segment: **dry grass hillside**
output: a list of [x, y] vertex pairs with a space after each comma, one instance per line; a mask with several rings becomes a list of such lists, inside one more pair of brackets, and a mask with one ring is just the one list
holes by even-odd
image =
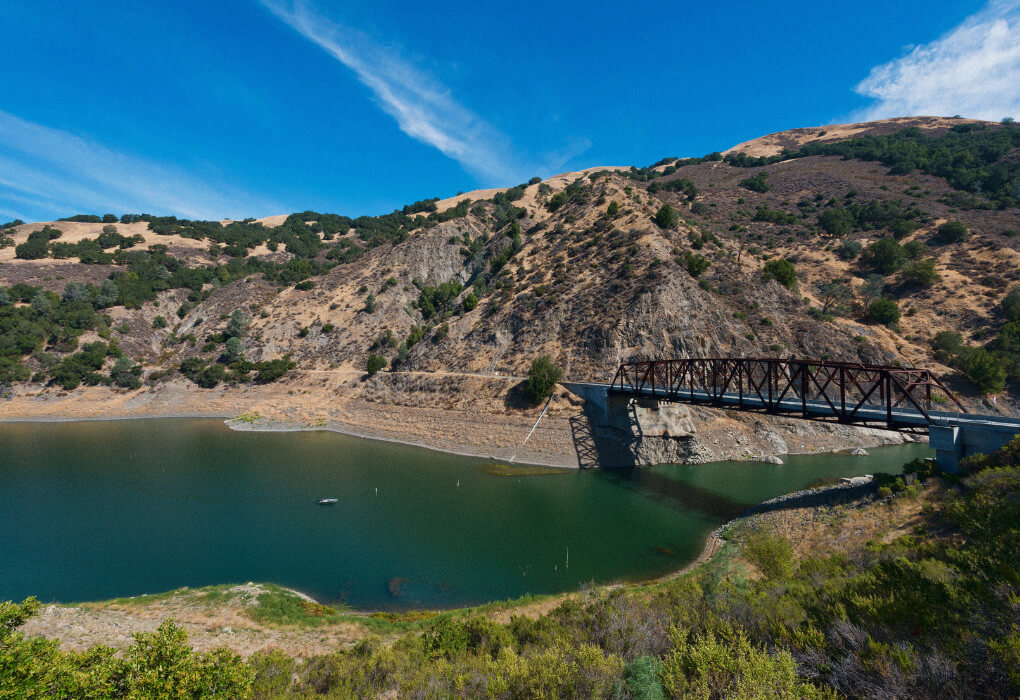
[[[413, 212], [396, 235], [370, 245], [359, 220], [335, 236], [319, 233], [324, 247], [307, 258], [326, 267], [296, 285], [260, 273], [159, 291], [143, 304], [107, 307], [107, 333], [141, 369], [142, 388], [62, 389], [45, 382], [45, 366], [75, 349], [48, 342], [23, 358], [35, 381], [15, 383], [2, 407], [11, 416], [79, 415], [84, 394], [100, 414], [158, 413], [161, 397], [173, 397], [168, 412], [226, 414], [218, 395], [235, 396], [229, 416], [256, 409], [267, 419], [327, 420], [343, 430], [357, 402], [387, 407], [368, 434], [402, 435], [385, 420], [411, 425], [420, 408], [527, 424], [536, 410], [524, 407], [514, 386], [536, 356], [549, 355], [569, 379], [608, 381], [619, 362], [632, 358], [719, 355], [797, 356], [934, 368], [971, 403], [993, 407], [932, 343], [936, 332], [956, 331], [973, 347], [991, 340], [1003, 322], [1001, 303], [1020, 276], [1020, 209], [976, 206], [943, 178], [918, 171], [895, 175], [881, 162], [813, 154], [748, 168], [713, 159], [686, 164], [668, 159], [647, 169], [595, 168], [505, 190], [483, 190], [436, 202], [424, 211], [457, 216], [415, 224]], [[863, 289], [869, 273], [867, 246], [890, 232], [865, 226], [836, 237], [819, 228], [818, 217], [827, 209], [893, 202], [911, 214], [911, 230], [897, 240], [902, 247], [916, 240], [917, 260], [933, 259], [937, 280], [930, 287], [910, 286], [897, 271], [886, 274], [884, 295], [896, 300], [903, 315], [889, 326], [868, 319]], [[189, 357], [211, 364], [221, 357], [228, 318], [238, 308], [251, 320], [243, 341], [245, 360], [254, 363], [290, 356], [297, 368], [271, 386], [226, 378], [216, 389], [200, 388], [173, 373]], [[43, 222], [9, 228], [13, 245], [0, 249], [0, 286], [26, 284], [62, 294], [70, 281], [98, 285], [125, 264], [80, 264], [76, 258], [18, 259], [14, 252]], [[742, 144], [726, 152], [768, 157], [816, 141], [833, 142], [865, 134], [888, 135], [910, 126], [936, 137], [970, 120], [916, 118], [780, 132]], [[715, 435], [707, 458], [752, 456], [784, 450], [770, 438], [737, 445], [735, 434], [759, 435], [762, 421], [698, 410], [693, 417], [702, 436]], [[120, 234], [145, 238], [132, 251], [161, 247], [188, 266], [225, 266], [232, 256], [185, 232], [157, 234], [143, 221], [115, 225]], [[860, 443], [852, 429], [798, 428], [806, 449], [826, 449]], [[107, 223], [51, 222], [66, 243], [97, 237]], [[561, 398], [552, 413], [551, 443], [569, 433], [568, 421], [580, 414], [576, 402]], [[247, 258], [283, 264], [297, 256], [264, 241], [247, 249]], [[796, 267], [796, 286], [786, 286], [762, 274], [768, 261], [787, 259]], [[855, 294], [827, 310], [821, 284], [843, 281]], [[940, 243], [937, 228], [946, 221], [961, 221], [970, 233], [963, 241]], [[384, 356], [391, 370], [369, 380], [363, 373], [369, 354]], [[475, 445], [475, 452], [509, 447], [518, 437], [512, 430], [497, 445]], [[1011, 411], [1015, 394], [1006, 390], [993, 409]], [[764, 170], [769, 184], [759, 192], [745, 184]], [[850, 257], [842, 250], [850, 240], [860, 242], [866, 253]], [[729, 447], [712, 431], [734, 423]], [[676, 213], [676, 222], [655, 222], [665, 204]], [[342, 258], [329, 253], [344, 246], [362, 252]], [[258, 220], [269, 227], [284, 225], [287, 216]], [[100, 328], [82, 335], [80, 342], [97, 339]], [[489, 382], [464, 384], [474, 374]]]

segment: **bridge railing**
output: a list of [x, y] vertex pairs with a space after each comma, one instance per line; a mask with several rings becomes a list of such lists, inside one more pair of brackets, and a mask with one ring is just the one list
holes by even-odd
[[903, 423], [908, 414], [920, 415], [927, 424], [933, 422], [930, 413], [935, 406], [947, 406], [951, 402], [966, 412], [952, 392], [929, 370], [840, 362], [769, 358], [686, 358], [682, 359], [628, 362], [620, 366], [611, 385], [611, 391], [641, 396], [654, 396], [693, 403], [705, 403], [778, 413], [802, 413], [805, 418], [834, 418], [842, 422], [885, 422], [891, 427]]

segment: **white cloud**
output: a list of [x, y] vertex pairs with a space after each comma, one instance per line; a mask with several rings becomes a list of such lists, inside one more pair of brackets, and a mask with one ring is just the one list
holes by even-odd
[[996, 120], [1009, 116], [1020, 117], [1020, 0], [993, 0], [988, 6], [936, 41], [913, 48], [905, 56], [874, 68], [866, 79], [856, 86], [856, 91], [877, 101], [854, 115], [860, 119], [876, 119], [889, 117], [922, 115], [949, 116], [959, 114], [965, 117]]
[[50, 218], [78, 213], [133, 212], [180, 215], [189, 218], [213, 219], [258, 216], [280, 211], [282, 207], [274, 202], [253, 197], [235, 188], [213, 186], [176, 167], [163, 165], [121, 153], [66, 132], [24, 120], [0, 109], [0, 208], [11, 209], [9, 202], [18, 202], [29, 207], [33, 218]]
[[398, 52], [382, 46], [355, 29], [340, 25], [317, 12], [315, 8], [302, 0], [260, 0], [270, 11], [308, 40], [316, 44], [355, 73], [360, 81], [371, 90], [379, 107], [396, 120], [400, 129], [410, 137], [436, 148], [462, 165], [467, 171], [486, 182], [503, 184], [528, 176], [530, 170], [514, 156], [509, 139], [494, 127], [455, 100], [448, 89], [401, 57]]

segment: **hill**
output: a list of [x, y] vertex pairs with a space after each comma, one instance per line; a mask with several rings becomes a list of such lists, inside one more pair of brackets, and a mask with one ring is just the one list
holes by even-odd
[[[506, 188], [418, 202], [385, 216], [359, 218], [311, 212], [240, 222], [197, 222], [140, 215], [73, 217], [79, 220], [5, 225], [0, 278], [8, 303], [0, 309], [0, 375], [10, 416], [244, 415], [243, 427], [325, 427], [480, 454], [510, 456], [538, 414], [522, 398], [519, 384], [533, 359], [548, 354], [569, 379], [607, 381], [621, 360], [686, 355], [779, 355], [931, 367], [967, 401], [985, 411], [1015, 412], [1020, 340], [1020, 129], [1016, 125], [921, 117], [780, 132], [701, 158], [666, 158], [648, 167], [590, 169]], [[867, 445], [901, 438], [881, 432], [673, 407], [667, 432], [642, 442], [637, 462], [739, 458]], [[582, 463], [583, 419], [578, 402], [560, 392], [521, 460], [560, 464]], [[367, 377], [369, 355], [384, 357], [388, 370]]]

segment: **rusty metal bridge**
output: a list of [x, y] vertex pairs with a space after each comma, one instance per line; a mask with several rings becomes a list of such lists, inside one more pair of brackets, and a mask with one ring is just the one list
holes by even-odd
[[938, 460], [946, 469], [955, 470], [959, 458], [978, 452], [991, 452], [1020, 433], [1020, 418], [969, 413], [952, 392], [929, 370], [891, 366], [827, 361], [772, 358], [734, 358], [720, 357], [633, 361], [620, 365], [611, 384], [565, 383], [565, 387], [586, 400], [586, 411], [598, 427], [618, 428], [627, 423], [628, 406], [636, 400], [698, 404], [730, 410], [751, 411], [815, 420], [864, 425], [907, 432], [927, 431]]
[[[840, 362], [769, 358], [724, 358], [719, 357], [640, 361], [621, 364], [608, 390], [611, 394], [707, 405], [730, 409], [794, 415], [811, 420], [831, 420], [844, 423], [881, 424], [887, 429], [908, 430], [959, 421], [967, 411], [952, 392], [930, 370]], [[949, 413], [936, 408], [958, 407], [959, 412]]]

